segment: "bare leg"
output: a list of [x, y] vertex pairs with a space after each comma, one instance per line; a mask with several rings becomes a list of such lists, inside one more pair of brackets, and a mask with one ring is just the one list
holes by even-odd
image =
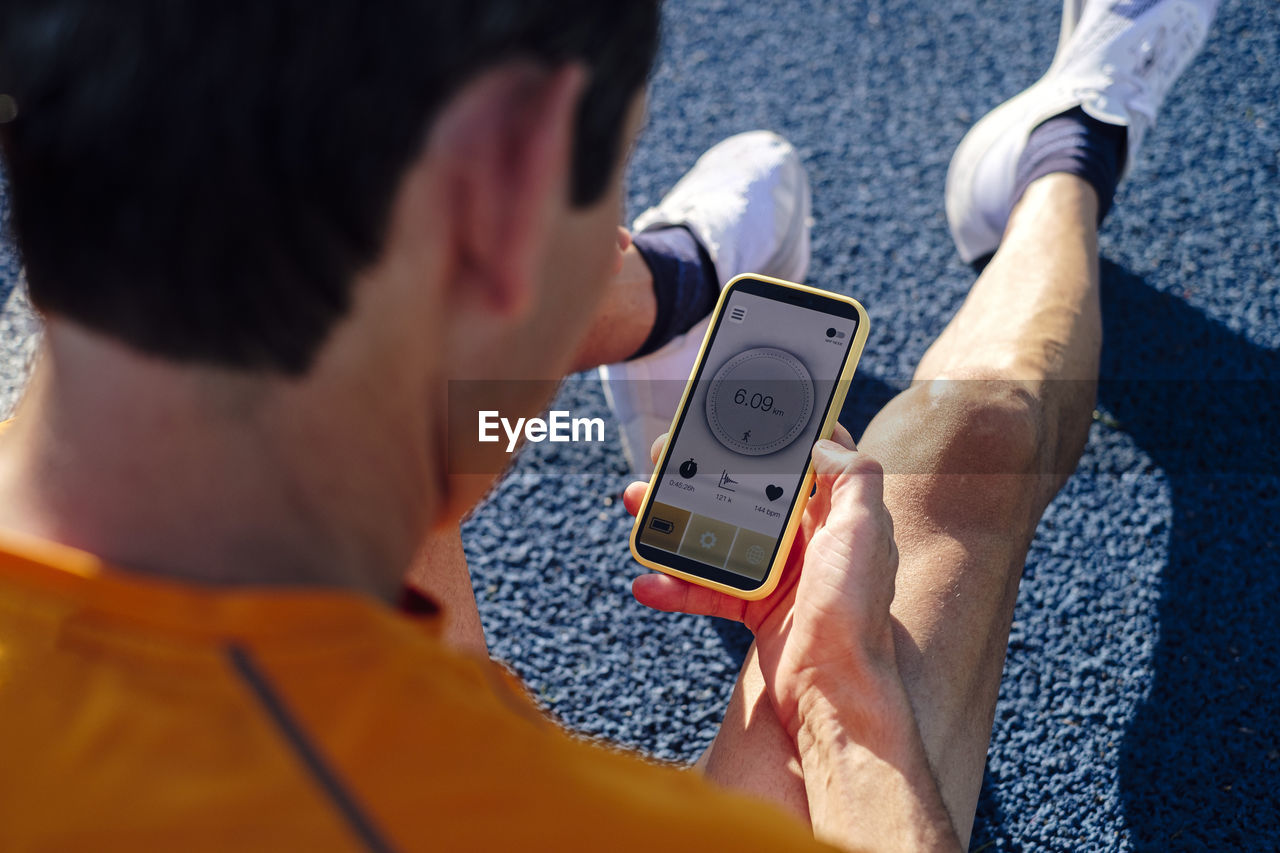
[[793, 741], [783, 728], [765, 691], [765, 685], [753, 644], [750, 649], [732, 693], [725, 717], [714, 741], [695, 765], [709, 777], [724, 786], [760, 797], [809, 822], [808, 800], [798, 754]]
[[895, 474], [886, 481], [886, 502], [894, 518], [902, 559], [893, 611], [909, 640], [899, 644], [899, 661], [942, 792], [963, 838], [968, 836], [977, 801], [1020, 575], [1041, 514], [1075, 467], [1086, 440], [1094, 404], [1101, 343], [1096, 236], [1097, 198], [1091, 186], [1060, 173], [1032, 184], [1015, 212], [1000, 249], [958, 314], [920, 362], [913, 387], [893, 401], [870, 425], [861, 445]]
[[[912, 387], [895, 398], [870, 424], [859, 447], [879, 459], [887, 470], [885, 501], [893, 515], [901, 562], [893, 611], [900, 623], [899, 662], [942, 793], [962, 839], [967, 841], [976, 807], [1019, 578], [1041, 513], [1078, 462], [1091, 418], [1101, 339], [1096, 240], [1096, 194], [1086, 183], [1065, 175], [1051, 175], [1033, 184], [1018, 205], [998, 254], [980, 277], [959, 312], [922, 359]], [[707, 772], [726, 784], [768, 797], [802, 813], [805, 798], [793, 751], [762, 692], [762, 678], [749, 657], [719, 736], [703, 762]]]
[[648, 338], [656, 320], [657, 308], [651, 271], [633, 244], [624, 251], [621, 271], [613, 279], [576, 360], [576, 371], [624, 361], [635, 354]]

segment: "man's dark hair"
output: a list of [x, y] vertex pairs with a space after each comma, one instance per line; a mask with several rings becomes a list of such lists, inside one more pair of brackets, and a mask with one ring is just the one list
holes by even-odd
[[591, 78], [577, 117], [571, 200], [580, 207], [599, 199], [620, 156], [627, 108], [647, 77], [657, 42], [659, 0], [119, 0], [4, 0], [0, 5], [0, 92], [12, 120], [0, 126], [12, 204], [13, 228], [34, 304], [164, 358], [299, 374], [306, 371], [329, 331], [348, 309], [355, 275], [375, 259], [382, 247], [394, 193], [419, 151], [435, 113], [469, 78], [501, 61], [525, 58], [553, 67], [573, 60], [585, 63]]

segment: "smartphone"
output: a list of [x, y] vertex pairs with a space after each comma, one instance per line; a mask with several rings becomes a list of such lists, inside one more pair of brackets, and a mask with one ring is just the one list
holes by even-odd
[[831, 436], [867, 336], [868, 323], [865, 309], [852, 298], [752, 273], [734, 278], [722, 292], [630, 537], [634, 558], [647, 567], [748, 600], [763, 598], [775, 589], [812, 488], [812, 447], [817, 440]]

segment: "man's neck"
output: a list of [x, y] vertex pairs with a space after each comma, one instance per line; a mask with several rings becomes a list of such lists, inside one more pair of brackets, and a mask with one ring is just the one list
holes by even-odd
[[[86, 550], [125, 570], [218, 585], [320, 585], [353, 589], [385, 598], [392, 595], [437, 497], [422, 484], [436, 484], [429, 459], [411, 457], [426, 424], [388, 417], [387, 406], [395, 406], [393, 389], [314, 387], [314, 383], [240, 377], [229, 372], [176, 366], [144, 357], [80, 328], [51, 327], [33, 381], [12, 426], [0, 441], [0, 525]], [[386, 424], [405, 425], [404, 442], [387, 433]]]

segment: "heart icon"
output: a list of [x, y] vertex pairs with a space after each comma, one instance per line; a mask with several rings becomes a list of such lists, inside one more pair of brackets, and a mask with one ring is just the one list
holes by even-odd
[[782, 487], [773, 484], [766, 486], [765, 493], [769, 501], [774, 501], [781, 497], [784, 491]]

